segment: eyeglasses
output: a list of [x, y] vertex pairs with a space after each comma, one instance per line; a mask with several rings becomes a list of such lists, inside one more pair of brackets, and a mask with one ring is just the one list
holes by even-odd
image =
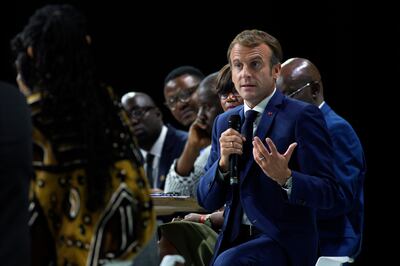
[[189, 102], [192, 95], [196, 90], [198, 87], [198, 85], [185, 89], [181, 90], [173, 96], [169, 97], [164, 104], [172, 110], [174, 110], [176, 109], [176, 105], [178, 102], [185, 103]]
[[304, 85], [298, 89], [289, 94], [287, 94], [287, 97], [293, 98], [295, 96], [299, 93], [304, 89], [312, 85], [317, 84], [320, 82], [318, 81], [312, 81], [310, 82], [309, 82]]
[[132, 109], [129, 113], [129, 116], [132, 118], [139, 119], [143, 118], [144, 115], [149, 111], [155, 108], [153, 105], [153, 107], [149, 106], [150, 107], [140, 107]]
[[236, 90], [232, 91], [231, 91], [219, 94], [220, 99], [222, 100], [226, 100], [229, 96], [233, 98], [237, 98], [241, 96], [240, 95]]

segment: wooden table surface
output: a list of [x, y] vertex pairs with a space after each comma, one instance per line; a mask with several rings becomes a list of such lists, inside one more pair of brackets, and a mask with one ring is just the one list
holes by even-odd
[[154, 206], [157, 216], [167, 215], [171, 215], [178, 212], [206, 212], [203, 208], [198, 205], [196, 199], [185, 196], [158, 196], [152, 195], [151, 197], [153, 201]]

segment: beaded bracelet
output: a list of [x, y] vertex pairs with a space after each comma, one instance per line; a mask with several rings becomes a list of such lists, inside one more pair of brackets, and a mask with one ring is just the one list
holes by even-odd
[[201, 215], [199, 218], [199, 222], [203, 224], [205, 223], [207, 217], [206, 216], [208, 215]]

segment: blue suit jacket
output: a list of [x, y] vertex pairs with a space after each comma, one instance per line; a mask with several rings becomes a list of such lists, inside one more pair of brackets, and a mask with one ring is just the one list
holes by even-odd
[[[280, 185], [265, 175], [255, 162], [252, 155], [250, 160], [244, 163], [240, 176], [240, 197], [241, 205], [252, 224], [271, 238], [277, 241], [286, 252], [291, 265], [314, 265], [317, 258], [317, 247], [316, 210], [332, 208], [335, 203], [338, 191], [336, 180], [333, 174], [332, 162], [333, 158], [330, 139], [324, 118], [320, 110], [315, 106], [287, 98], [277, 90], [263, 112], [256, 134], [265, 143], [265, 138], [270, 136], [280, 153], [284, 153], [292, 142], [298, 143], [289, 163], [289, 167], [292, 171], [293, 183], [290, 199]], [[243, 105], [217, 116], [214, 124], [212, 138], [212, 148], [206, 168], [206, 173], [201, 179], [198, 189], [198, 198], [200, 205], [212, 212], [226, 204], [224, 225], [215, 247], [215, 257], [221, 252], [221, 242], [227, 237], [232, 238], [225, 229], [228, 223], [234, 226], [229, 234], [237, 234], [241, 221], [231, 221], [234, 215], [230, 215], [231, 201], [231, 188], [229, 184], [221, 179], [218, 173], [218, 164], [220, 157], [219, 137], [228, 127], [229, 117], [234, 114], [239, 114], [243, 118]]]
[[164, 142], [161, 155], [159, 166], [158, 178], [157, 183], [157, 188], [163, 189], [165, 185], [165, 180], [171, 166], [174, 160], [180, 156], [183, 150], [187, 140], [188, 136], [187, 132], [180, 130], [176, 129], [169, 125], [167, 125], [168, 129], [165, 141]]
[[346, 256], [355, 257], [358, 253], [361, 246], [361, 239], [363, 228], [364, 198], [363, 186], [365, 177], [366, 166], [362, 147], [358, 137], [349, 123], [344, 119], [338, 115], [325, 103], [321, 110], [324, 115], [333, 144], [334, 152], [334, 172], [340, 185], [341, 194], [341, 198], [333, 209], [326, 211], [319, 211], [318, 216], [318, 225], [320, 236], [320, 247], [321, 255], [328, 256]]

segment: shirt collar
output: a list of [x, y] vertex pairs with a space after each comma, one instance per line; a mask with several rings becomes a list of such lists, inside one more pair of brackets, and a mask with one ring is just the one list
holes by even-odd
[[276, 88], [274, 88], [274, 90], [269, 96], [265, 98], [253, 108], [250, 108], [244, 101], [244, 113], [246, 113], [246, 111], [251, 110], [257, 111], [257, 112], [262, 114], [264, 111], [268, 103], [275, 93], [276, 92]]
[[[161, 156], [163, 145], [165, 141], [168, 129], [164, 124], [162, 127], [162, 128], [161, 132], [155, 143], [153, 145], [149, 152], [155, 156], [160, 158]], [[142, 154], [145, 158], [146, 157], [147, 153], [145, 150], [141, 149]]]

